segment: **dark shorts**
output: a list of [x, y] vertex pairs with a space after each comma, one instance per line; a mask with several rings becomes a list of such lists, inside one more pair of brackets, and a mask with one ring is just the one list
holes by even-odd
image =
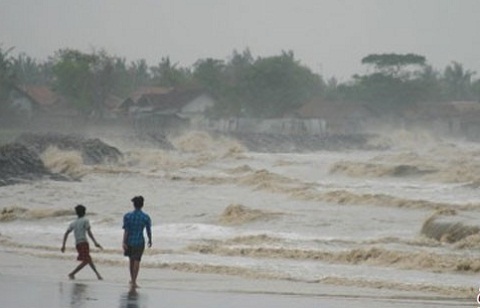
[[78, 254], [77, 260], [80, 261], [85, 261], [89, 262], [91, 261], [91, 257], [89, 251], [89, 246], [88, 242], [83, 242], [78, 244], [77, 243], [76, 247]]
[[142, 261], [141, 260], [145, 247], [145, 245], [140, 245], [142, 246], [127, 246], [127, 250], [124, 251], [124, 255], [129, 257], [130, 259], [138, 261]]

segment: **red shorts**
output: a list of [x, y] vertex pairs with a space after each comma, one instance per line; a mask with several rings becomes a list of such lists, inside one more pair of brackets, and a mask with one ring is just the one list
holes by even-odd
[[78, 254], [77, 260], [80, 261], [85, 261], [89, 262], [91, 261], [91, 257], [89, 251], [89, 246], [88, 242], [82, 242], [78, 244], [77, 243], [76, 247]]

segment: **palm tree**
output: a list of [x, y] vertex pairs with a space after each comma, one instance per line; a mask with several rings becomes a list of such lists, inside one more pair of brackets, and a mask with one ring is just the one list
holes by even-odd
[[0, 115], [4, 115], [8, 112], [7, 102], [10, 92], [15, 85], [15, 77], [13, 69], [13, 62], [11, 56], [8, 55], [13, 49], [13, 47], [5, 50], [0, 46]]
[[161, 86], [168, 87], [177, 87], [186, 84], [189, 79], [190, 75], [189, 69], [181, 68], [177, 67], [178, 63], [172, 64], [169, 57], [162, 57], [161, 62], [156, 67], [152, 67], [151, 70], [153, 74], [153, 82]]
[[456, 62], [452, 62], [452, 64], [447, 66], [444, 72], [443, 80], [445, 85], [446, 94], [449, 99], [454, 100], [467, 100], [472, 98], [471, 79], [475, 72], [468, 70], [464, 70], [462, 65]]

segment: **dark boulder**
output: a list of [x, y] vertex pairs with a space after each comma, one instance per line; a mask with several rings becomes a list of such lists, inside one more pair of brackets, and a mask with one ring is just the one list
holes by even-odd
[[48, 147], [53, 146], [66, 151], [80, 151], [84, 164], [116, 163], [123, 155], [117, 148], [110, 146], [98, 139], [89, 139], [79, 136], [55, 134], [23, 134], [17, 138], [14, 143], [7, 144], [0, 147], [0, 186], [10, 185], [18, 183], [46, 178], [56, 180], [73, 180], [67, 176], [51, 172], [44, 164], [40, 156]]
[[62, 180], [67, 179], [62, 176], [51, 173], [45, 166], [36, 152], [22, 144], [18, 143], [10, 143], [12, 144], [7, 144], [0, 147], [0, 186], [10, 185], [27, 181], [40, 179], [44, 177]]
[[84, 137], [76, 135], [66, 135], [49, 133], [44, 135], [36, 134], [24, 134], [18, 137], [16, 141], [32, 149], [39, 154], [44, 152], [49, 146], [54, 146], [61, 150], [70, 151], [74, 150], [80, 152], [85, 164], [117, 163], [122, 156], [122, 154], [118, 149], [107, 144], [96, 138], [94, 139], [88, 139]]

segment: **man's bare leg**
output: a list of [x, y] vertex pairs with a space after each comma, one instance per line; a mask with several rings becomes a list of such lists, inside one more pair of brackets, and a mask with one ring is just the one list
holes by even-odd
[[136, 282], [139, 271], [140, 265], [140, 261], [136, 260], [130, 259], [130, 270], [131, 280], [130, 282], [132, 287], [138, 287], [137, 282]]

